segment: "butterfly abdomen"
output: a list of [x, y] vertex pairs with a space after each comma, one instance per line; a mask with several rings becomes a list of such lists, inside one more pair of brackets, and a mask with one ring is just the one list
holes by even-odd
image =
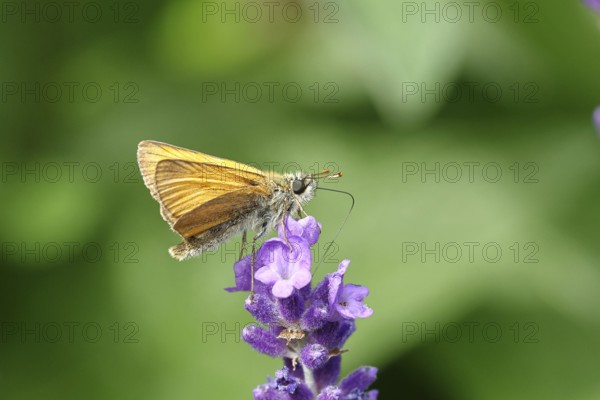
[[255, 224], [260, 222], [260, 209], [251, 212], [226, 221], [198, 235], [186, 239], [181, 243], [170, 248], [169, 252], [172, 257], [182, 261], [192, 257], [198, 256], [205, 252], [214, 250], [230, 238], [246, 230], [256, 230]]

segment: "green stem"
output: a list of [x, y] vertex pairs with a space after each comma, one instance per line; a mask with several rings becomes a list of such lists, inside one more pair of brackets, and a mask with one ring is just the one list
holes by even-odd
[[313, 371], [309, 368], [302, 364], [303, 371], [304, 375], [304, 380], [307, 385], [316, 396], [317, 394], [317, 390], [316, 383], [314, 379]]

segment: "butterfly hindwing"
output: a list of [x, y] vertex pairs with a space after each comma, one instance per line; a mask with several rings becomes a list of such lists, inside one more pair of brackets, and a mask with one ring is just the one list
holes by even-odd
[[158, 164], [155, 176], [158, 199], [163, 209], [163, 215], [172, 226], [177, 219], [201, 205], [226, 194], [245, 188], [251, 189], [259, 193], [264, 192], [266, 182], [263, 176], [254, 176], [250, 179], [227, 167], [217, 165], [177, 160], [162, 160]]
[[185, 238], [190, 238], [194, 236], [199, 235], [219, 225], [235, 220], [239, 217], [251, 212], [257, 208], [261, 201], [261, 196], [266, 195], [252, 188], [243, 188], [222, 195], [204, 203], [180, 217], [172, 228]]

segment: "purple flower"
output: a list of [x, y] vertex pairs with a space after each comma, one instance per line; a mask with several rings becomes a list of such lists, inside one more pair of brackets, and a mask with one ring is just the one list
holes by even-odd
[[289, 216], [287, 216], [285, 220], [285, 228], [278, 224], [278, 234], [281, 238], [293, 236], [298, 236], [304, 239], [312, 246], [318, 241], [321, 230], [321, 224], [318, 223], [314, 217], [309, 216], [303, 219], [296, 220]]
[[300, 291], [296, 291], [286, 298], [282, 298], [277, 300], [278, 308], [280, 316], [280, 319], [285, 321], [290, 324], [294, 324], [298, 322], [302, 315], [304, 311], [305, 307], [305, 298], [301, 295]]
[[[255, 257], [254, 292], [246, 299], [244, 307], [261, 325], [248, 325], [243, 329], [242, 338], [255, 350], [271, 357], [283, 357], [284, 367], [264, 384], [253, 390], [254, 399], [263, 400], [371, 400], [377, 398], [377, 391], [366, 389], [375, 379], [376, 369], [372, 367], [361, 367], [335, 386], [339, 378], [344, 344], [356, 329], [355, 319], [369, 317], [373, 311], [363, 303], [369, 292], [366, 287], [352, 284], [344, 285], [343, 278], [350, 262], [346, 259], [339, 265], [337, 271], [329, 274], [312, 289], [311, 284], [311, 269], [312, 257], [310, 246], [316, 243], [320, 234], [320, 225], [312, 216], [297, 221], [287, 216], [284, 227], [279, 227], [279, 237], [268, 240], [261, 246]], [[250, 290], [252, 281], [251, 270], [251, 256], [247, 256], [234, 264], [236, 286], [225, 290], [233, 292]]]
[[[236, 286], [225, 288], [225, 290], [229, 292], [250, 291], [251, 287], [251, 255], [247, 255], [234, 264], [234, 270]], [[257, 294], [263, 294], [271, 296], [271, 291], [269, 287], [261, 282], [254, 279], [254, 292]]]
[[308, 242], [301, 237], [297, 236], [288, 237], [289, 245], [285, 240], [278, 238], [271, 239], [264, 243], [259, 251], [257, 259], [263, 267], [257, 270], [254, 276], [255, 279], [267, 285], [272, 285], [272, 293], [275, 297], [284, 298], [291, 296], [294, 289], [300, 289], [309, 284], [312, 277], [310, 270], [312, 260], [312, 256]]
[[276, 384], [278, 390], [286, 392], [290, 394], [294, 394], [298, 386], [298, 382], [295, 378], [289, 379], [289, 369], [285, 366], [280, 370], [276, 371]]
[[277, 305], [273, 301], [271, 297], [263, 294], [255, 293], [254, 296], [249, 296], [245, 302], [245, 309], [253, 315], [258, 322], [265, 324], [276, 324], [281, 318]]
[[328, 349], [324, 346], [320, 344], [316, 343], [304, 347], [301, 352], [300, 357], [302, 364], [313, 370], [322, 367], [328, 360], [330, 356]]
[[329, 281], [329, 305], [333, 308], [343, 317], [349, 319], [362, 318], [366, 318], [372, 315], [373, 311], [363, 303], [364, 298], [370, 293], [367, 287], [350, 284], [343, 286], [343, 277], [350, 262], [349, 260], [344, 260], [339, 265], [337, 273], [331, 274]]
[[341, 381], [338, 387], [334, 386], [329, 386], [322, 391], [317, 398], [317, 400], [373, 400], [377, 399], [378, 391], [374, 390], [367, 391], [367, 388], [376, 380], [377, 368], [371, 367], [360, 367]]
[[371, 367], [361, 367], [351, 373], [345, 378], [341, 382], [339, 386], [343, 393], [349, 393], [353, 390], [365, 391], [376, 379], [377, 372], [377, 368]]
[[320, 393], [330, 386], [335, 385], [340, 375], [341, 367], [341, 357], [331, 357], [324, 366], [313, 371], [314, 378], [317, 389]]
[[267, 383], [256, 388], [253, 392], [254, 399], [259, 400], [313, 400], [313, 394], [308, 386], [301, 380], [290, 375], [289, 370], [285, 365], [281, 370], [276, 371], [276, 379], [269, 378]]
[[362, 318], [366, 318], [373, 314], [373, 310], [371, 309], [363, 303], [364, 298], [370, 293], [367, 287], [357, 285], [349, 284], [343, 287], [338, 293], [337, 299], [335, 303], [336, 310], [343, 316], [349, 319]]
[[342, 394], [340, 389], [334, 386], [328, 386], [321, 392], [317, 398], [317, 400], [337, 400], [341, 399]]
[[302, 329], [308, 330], [312, 331], [320, 328], [328, 321], [329, 311], [329, 306], [327, 303], [317, 299], [313, 295], [313, 300], [311, 305], [304, 313], [301, 319], [300, 325]]
[[234, 287], [225, 288], [226, 291], [230, 292], [245, 291], [249, 291], [251, 288], [251, 283], [250, 268], [251, 256], [247, 255], [239, 260], [234, 264], [234, 270], [236, 286]]
[[[600, 106], [594, 110], [593, 117], [593, 121], [598, 132], [600, 135]], [[598, 0], [599, 5], [600, 4], [600, 0]]]
[[598, 13], [600, 13], [600, 0], [583, 0], [583, 3], [588, 7], [594, 11]]
[[[367, 391], [368, 387], [376, 380], [377, 369], [373, 367], [361, 367], [351, 373], [340, 382], [339, 386], [330, 385], [324, 388], [317, 395], [316, 400], [376, 400], [378, 396], [378, 390], [371, 390]], [[287, 366], [283, 366], [281, 370], [276, 371], [276, 379], [268, 378], [268, 382], [256, 388], [253, 392], [254, 400], [311, 400], [315, 398], [309, 387], [299, 378], [292, 376], [291, 372]]]
[[286, 353], [286, 343], [278, 338], [269, 330], [267, 330], [256, 325], [247, 325], [242, 331], [242, 338], [256, 350], [272, 357], [283, 357]]
[[328, 322], [322, 327], [312, 332], [310, 338], [314, 342], [319, 343], [330, 349], [342, 348], [348, 338], [356, 330], [354, 320], [341, 319], [343, 320]]

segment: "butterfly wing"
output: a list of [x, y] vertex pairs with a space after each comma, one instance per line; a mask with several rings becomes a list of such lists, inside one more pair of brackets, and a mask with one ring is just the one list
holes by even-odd
[[162, 216], [177, 233], [186, 238], [202, 233], [211, 228], [248, 212], [257, 205], [261, 198], [265, 198], [271, 193], [266, 175], [261, 171], [247, 165], [158, 142], [144, 141], [138, 146], [138, 160], [144, 181], [155, 199], [160, 203]]
[[257, 179], [264, 176], [263, 172], [253, 167], [240, 163], [224, 159], [199, 152], [186, 149], [161, 142], [148, 140], [140, 142], [138, 146], [137, 156], [139, 168], [145, 184], [148, 188], [155, 199], [159, 202], [159, 197], [156, 185], [156, 171], [159, 162], [166, 160], [177, 160], [194, 162], [225, 167], [238, 171], [243, 175], [248, 174], [248, 176]]
[[210, 229], [226, 223], [255, 210], [260, 203], [260, 197], [254, 189], [247, 188], [243, 188], [222, 195], [204, 203], [180, 217], [172, 228], [185, 238], [190, 238], [203, 233]]

